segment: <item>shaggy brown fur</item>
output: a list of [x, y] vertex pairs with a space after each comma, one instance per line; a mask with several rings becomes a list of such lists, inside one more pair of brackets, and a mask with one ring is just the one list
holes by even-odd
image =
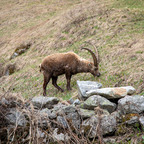
[[[65, 91], [57, 85], [57, 79], [59, 75], [65, 74], [67, 81], [67, 90], [71, 90], [70, 83], [72, 75], [79, 73], [86, 72], [86, 73], [89, 72], [93, 75], [96, 76], [100, 76], [100, 74], [98, 70], [98, 65], [97, 63], [95, 64], [79, 57], [78, 55], [73, 52], [69, 52], [65, 53], [58, 53], [47, 56], [42, 62], [42, 63], [40, 66], [40, 71], [44, 72], [43, 73], [44, 78], [43, 89], [43, 94], [45, 97], [46, 93], [46, 87], [52, 77], [52, 83], [56, 88], [62, 92]], [[82, 48], [87, 50], [91, 53], [93, 52], [87, 48]], [[94, 57], [93, 58], [94, 60]]]

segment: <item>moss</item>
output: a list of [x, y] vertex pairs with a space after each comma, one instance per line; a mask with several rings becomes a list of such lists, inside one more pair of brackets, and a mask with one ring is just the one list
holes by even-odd
[[123, 124], [120, 124], [118, 125], [115, 133], [117, 136], [122, 135], [123, 135], [127, 132], [127, 128], [125, 124], [121, 123]]
[[122, 122], [125, 122], [131, 119], [131, 118], [136, 116], [139, 117], [139, 114], [130, 113], [132, 114], [123, 115], [122, 118]]

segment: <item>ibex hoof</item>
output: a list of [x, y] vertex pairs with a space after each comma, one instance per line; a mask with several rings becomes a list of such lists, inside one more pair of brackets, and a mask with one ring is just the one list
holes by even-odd
[[63, 91], [65, 90], [61, 89], [58, 91], [65, 92]]

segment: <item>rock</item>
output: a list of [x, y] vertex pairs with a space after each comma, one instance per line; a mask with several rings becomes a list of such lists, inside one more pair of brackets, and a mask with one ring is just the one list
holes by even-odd
[[47, 143], [48, 136], [47, 135], [45, 132], [41, 131], [41, 129], [37, 129], [38, 136], [37, 134], [38, 139], [38, 143]]
[[97, 82], [91, 81], [77, 81], [78, 92], [79, 94], [78, 95], [80, 99], [80, 100], [84, 100], [88, 98], [87, 94], [85, 93], [91, 90], [93, 90], [98, 89], [102, 87], [102, 84]]
[[51, 110], [52, 109], [44, 108], [46, 109], [42, 109], [40, 112], [42, 116], [42, 114], [47, 114], [47, 116], [51, 119], [55, 119], [57, 117], [56, 112]]
[[71, 98], [67, 101], [71, 104], [73, 104], [74, 100], [75, 99]]
[[32, 44], [29, 42], [28, 43], [24, 43], [17, 47], [14, 52], [10, 58], [11, 59], [12, 59], [22, 54], [28, 50]]
[[8, 105], [10, 103], [3, 97], [0, 101], [0, 106], [3, 105]]
[[59, 99], [55, 97], [51, 97], [37, 96], [39, 97], [34, 97], [32, 100], [32, 105], [33, 103], [34, 107], [39, 109], [46, 108], [52, 108], [53, 106], [54, 105], [58, 103], [59, 101]]
[[52, 138], [53, 137], [54, 138], [56, 142], [62, 141], [65, 142], [69, 140], [70, 138], [66, 132], [66, 134], [60, 133], [58, 132], [58, 128], [56, 128], [53, 132]]
[[[86, 135], [90, 138], [94, 138], [95, 137], [97, 133], [98, 117], [96, 116], [92, 116], [91, 118], [84, 121], [83, 120], [82, 127], [83, 131], [85, 135]], [[112, 115], [106, 115], [101, 118], [101, 122], [100, 126], [102, 127], [100, 127], [102, 130], [102, 135], [110, 134], [114, 132], [116, 129], [116, 118]]]
[[83, 107], [85, 109], [93, 110], [95, 107], [100, 106], [100, 108], [108, 110], [108, 112], [112, 113], [116, 108], [116, 104], [111, 102], [105, 98], [98, 95], [94, 95], [90, 97], [85, 101], [84, 100]]
[[25, 127], [27, 123], [27, 121], [23, 113], [17, 109], [13, 108], [12, 108], [8, 114], [6, 115], [6, 119], [7, 119], [10, 125], [18, 126]]
[[103, 138], [103, 142], [106, 144], [116, 144], [116, 138], [108, 137], [109, 138], [105, 137], [107, 138]]
[[116, 110], [118, 111], [114, 111], [114, 112], [110, 114], [113, 115], [115, 117], [117, 122], [122, 122], [122, 114], [121, 116], [120, 111]]
[[58, 116], [57, 118], [57, 122], [65, 128], [68, 128], [68, 124], [65, 118], [61, 116]]
[[63, 110], [65, 114], [73, 113], [77, 111], [76, 107], [74, 106], [70, 106], [72, 105], [68, 106], [67, 106], [61, 109]]
[[80, 103], [81, 103], [79, 99], [75, 99], [75, 100], [72, 98], [71, 98], [67, 101], [71, 104], [76, 105], [80, 105]]
[[75, 105], [80, 105], [81, 103], [79, 99], [77, 99], [72, 103]]
[[67, 120], [70, 121], [71, 121], [72, 126], [76, 128], [77, 129], [81, 128], [80, 127], [81, 120], [76, 108], [77, 107], [71, 106], [67, 106], [63, 108], [62, 109], [62, 110], [65, 114]]
[[131, 86], [126, 86], [128, 87], [123, 87], [109, 88], [96, 89], [87, 91], [86, 93], [87, 97], [89, 97], [93, 95], [100, 95], [108, 99], [117, 99], [125, 97], [127, 95], [133, 95], [131, 94], [135, 93], [136, 89]]
[[139, 124], [139, 120], [138, 116], [135, 116], [130, 119], [131, 120], [126, 121], [126, 124], [131, 125], [135, 127], [137, 127]]
[[81, 114], [82, 119], [86, 119], [91, 117], [91, 116], [95, 115], [95, 112], [93, 110], [81, 109], [80, 107], [79, 112], [80, 116]]
[[9, 63], [11, 64], [7, 64], [4, 69], [3, 71], [3, 75], [9, 76], [9, 75], [13, 74], [16, 70], [16, 64], [14, 63]]
[[139, 121], [143, 131], [144, 131], [144, 116], [141, 116], [139, 119]]
[[118, 109], [122, 114], [137, 113], [142, 113], [144, 110], [144, 96], [136, 95], [134, 96], [127, 96], [123, 98], [118, 101]]

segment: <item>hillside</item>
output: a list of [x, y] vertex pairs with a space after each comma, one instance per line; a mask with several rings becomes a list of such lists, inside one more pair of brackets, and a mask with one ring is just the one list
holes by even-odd
[[[121, 0], [117, 1], [111, 0], [104, 0], [100, 1], [96, 0], [91, 1], [85, 0], [63, 0], [61, 1], [57, 0], [53, 1], [47, 0], [31, 0], [27, 1], [17, 0], [7, 0], [3, 1], [0, 1], [0, 51], [0, 93], [6, 92], [19, 93], [25, 98], [28, 98], [42, 94], [42, 89], [43, 77], [39, 70], [39, 65], [45, 56], [59, 52], [73, 51], [82, 57], [87, 59], [92, 60], [90, 54], [85, 51], [81, 51], [80, 47], [85, 41], [89, 41], [95, 45], [98, 49], [100, 57], [100, 65], [101, 77], [95, 78], [90, 74], [80, 74], [73, 76], [71, 84], [73, 89], [69, 92], [60, 93], [52, 86], [51, 82], [48, 84], [47, 89], [48, 96], [56, 96], [61, 97], [64, 99], [68, 99], [72, 96], [77, 94], [76, 80], [88, 80], [97, 81], [103, 84], [103, 87], [113, 87], [130, 85], [135, 87], [137, 89], [137, 93], [144, 94], [144, 2], [141, 0]], [[16, 57], [11, 59], [15, 49], [26, 44], [30, 44], [30, 48], [22, 54]], [[9, 64], [15, 64], [15, 71], [10, 75], [3, 75]], [[65, 75], [58, 78], [58, 84], [66, 90], [66, 84]], [[90, 45], [89, 48], [93, 48]]]

